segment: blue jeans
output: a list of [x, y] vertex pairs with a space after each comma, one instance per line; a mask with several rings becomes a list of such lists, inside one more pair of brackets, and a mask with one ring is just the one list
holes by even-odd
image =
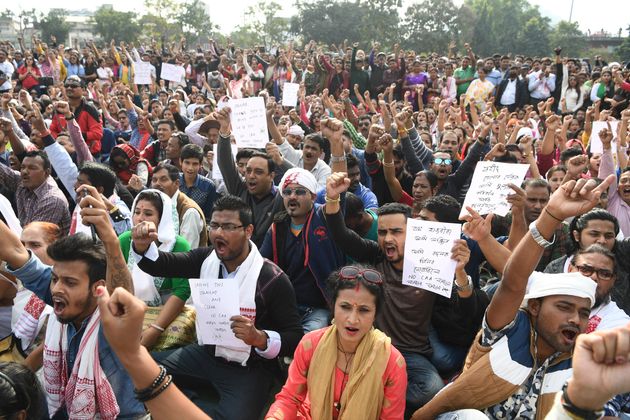
[[330, 325], [330, 311], [326, 309], [322, 308], [318, 308], [302, 305], [298, 305], [298, 312], [300, 316], [301, 320], [302, 327], [305, 334], [312, 331], [319, 329], [324, 328]]
[[[274, 379], [273, 372], [261, 365], [243, 367], [235, 363], [229, 363], [220, 358], [212, 356], [205, 347], [196, 344], [192, 344], [187, 346], [173, 350], [153, 353], [153, 358], [167, 369], [168, 373], [173, 375], [174, 381], [191, 400], [203, 411], [214, 419], [225, 420], [248, 420], [258, 418], [269, 398]], [[198, 390], [203, 394], [210, 388], [214, 388], [219, 397], [218, 402], [199, 394]]]
[[445, 343], [441, 341], [436, 330], [432, 326], [429, 331], [429, 338], [433, 354], [430, 360], [440, 373], [445, 374], [451, 374], [461, 369], [463, 365], [468, 349], [463, 347], [458, 346]]
[[444, 385], [442, 380], [437, 370], [426, 357], [418, 353], [400, 351], [406, 362], [406, 366], [408, 381], [406, 396], [406, 412], [410, 414], [431, 400]]

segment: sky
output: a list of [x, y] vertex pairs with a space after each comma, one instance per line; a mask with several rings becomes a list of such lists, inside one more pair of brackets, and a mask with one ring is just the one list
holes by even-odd
[[[604, 29], [610, 33], [617, 34], [619, 28], [623, 28], [623, 37], [629, 33], [625, 30], [630, 24], [630, 2], [626, 0], [607, 0], [601, 3], [607, 7], [594, 6], [593, 0], [529, 0], [530, 4], [538, 5], [542, 14], [551, 18], [553, 23], [562, 20], [568, 20], [572, 2], [574, 3], [573, 8], [572, 20], [578, 22], [581, 30], [595, 32]], [[217, 4], [228, 4], [217, 0], [205, 0], [209, 6], [208, 11], [214, 22], [220, 25], [222, 32], [229, 33], [233, 28], [244, 23], [244, 14], [248, 7], [256, 4], [260, 0], [229, 0], [229, 7], [216, 7]], [[87, 7], [94, 10], [102, 4], [113, 4], [115, 9], [121, 11], [127, 11], [144, 12], [143, 0], [92, 0]], [[46, 13], [51, 4], [51, 0], [25, 0], [19, 2], [19, 6], [12, 2], [9, 7], [14, 8], [21, 7], [25, 9], [35, 8]], [[282, 16], [289, 16], [295, 13], [295, 1], [289, 1], [275, 0], [283, 6]], [[77, 0], [55, 0], [54, 6], [73, 10], [77, 9]], [[404, 7], [410, 4], [415, 0], [403, 0]], [[454, 0], [456, 4], [462, 4], [464, 0]], [[1, 10], [8, 6], [2, 6]]]

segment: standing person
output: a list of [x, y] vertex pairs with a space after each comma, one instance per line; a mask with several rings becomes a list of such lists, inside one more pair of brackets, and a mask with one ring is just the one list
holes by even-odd
[[[612, 180], [610, 176], [598, 187], [595, 182], [582, 179], [565, 183], [553, 195], [536, 221], [530, 225], [530, 231], [519, 243], [507, 263], [501, 283], [486, 311], [482, 329], [469, 353], [465, 370], [451, 385], [413, 415], [412, 420], [443, 418], [447, 419], [453, 416], [482, 415], [478, 412], [463, 409], [475, 409], [492, 418], [511, 418], [542, 419], [550, 409], [556, 393], [561, 390], [563, 382], [571, 376], [571, 353], [578, 335], [586, 330], [590, 311], [595, 302], [597, 283], [579, 273], [561, 274], [536, 274], [528, 287], [528, 281], [540, 259], [544, 248], [550, 245], [558, 222], [593, 208]], [[496, 358], [500, 353], [504, 361], [498, 363]]]
[[454, 77], [456, 81], [457, 89], [457, 96], [458, 100], [462, 94], [465, 94], [470, 84], [474, 79], [475, 69], [470, 64], [475, 62], [474, 54], [468, 43], [464, 44], [467, 51], [467, 56], [462, 57], [461, 62], [461, 66], [454, 71]]
[[253, 231], [251, 210], [245, 202], [234, 196], [226, 195], [217, 200], [210, 224], [210, 238], [213, 248], [200, 248], [184, 253], [167, 253], [159, 251], [154, 241], [157, 231], [154, 224], [146, 221], [134, 227], [132, 234], [134, 256], [138, 262], [138, 267], [148, 274], [172, 277], [195, 278], [220, 278], [231, 279], [238, 283], [241, 314], [231, 318], [231, 328], [236, 337], [249, 346], [249, 351], [235, 351], [222, 346], [192, 344], [169, 352], [155, 354], [156, 360], [165, 366], [174, 377], [176, 383], [193, 380], [214, 388], [220, 396], [219, 402], [209, 402], [202, 399], [190, 388], [185, 391], [204, 412], [219, 419], [248, 420], [259, 416], [266, 402], [277, 368], [278, 358], [292, 355], [302, 335], [293, 289], [287, 276], [272, 262], [264, 259], [250, 239]]
[[12, 83], [11, 82], [13, 74], [15, 70], [12, 63], [7, 60], [8, 55], [6, 49], [2, 48], [0, 50], [0, 93], [9, 92], [12, 87]]
[[30, 91], [34, 88], [39, 86], [39, 77], [41, 77], [41, 72], [39, 68], [35, 62], [32, 55], [28, 55], [25, 59], [24, 64], [17, 69], [19, 75], [19, 79], [21, 83], [23, 89]]
[[[360, 266], [346, 266], [331, 275], [328, 280], [335, 322], [332, 326], [311, 332], [304, 337], [298, 346], [294, 359], [290, 366], [288, 379], [265, 418], [281, 420], [301, 414], [305, 417], [318, 419], [355, 418], [401, 419], [404, 414], [405, 404], [404, 397], [407, 381], [404, 358], [384, 333], [374, 328], [374, 320], [382, 305], [382, 274], [371, 268]], [[309, 403], [304, 402], [308, 393]]]
[[472, 81], [466, 91], [466, 105], [475, 106], [480, 113], [486, 111], [486, 104], [494, 91], [495, 87], [493, 83], [486, 79], [486, 69], [482, 67], [477, 70], [478, 78]]

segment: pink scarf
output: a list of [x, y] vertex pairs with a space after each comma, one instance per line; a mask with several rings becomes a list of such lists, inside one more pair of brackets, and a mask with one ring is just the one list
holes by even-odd
[[67, 335], [67, 326], [60, 323], [54, 316], [50, 317], [47, 328], [44, 349], [44, 384], [48, 399], [48, 407], [51, 417], [65, 404], [69, 418], [73, 420], [85, 420], [99, 418], [103, 420], [112, 420], [116, 419], [120, 411], [116, 398], [104, 372], [101, 368], [98, 349], [98, 335], [100, 327], [100, 313], [98, 307], [91, 317], [80, 343], [77, 355], [70, 378], [68, 378], [66, 365], [68, 340]]

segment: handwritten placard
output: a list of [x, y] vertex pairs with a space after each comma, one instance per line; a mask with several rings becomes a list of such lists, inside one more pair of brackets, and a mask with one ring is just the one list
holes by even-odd
[[234, 134], [237, 146], [243, 148], [264, 148], [268, 140], [267, 124], [264, 100], [262, 97], [250, 97], [252, 98], [234, 99], [230, 100], [232, 133]]
[[460, 216], [468, 214], [466, 206], [471, 207], [482, 215], [492, 212], [496, 215], [505, 216], [510, 209], [510, 205], [505, 198], [514, 191], [507, 186], [510, 183], [520, 186], [526, 176], [529, 165], [525, 164], [518, 164], [495, 162], [479, 162], [476, 167], [471, 183], [463, 204]]
[[162, 63], [160, 77], [165, 80], [176, 82], [181, 82], [184, 77], [185, 73], [185, 69], [181, 66], [176, 65], [167, 63]]
[[444, 223], [412, 219], [408, 218], [407, 224], [402, 283], [411, 286], [423, 289], [447, 297], [451, 296], [453, 282], [456, 265], [456, 261], [451, 259], [451, 250], [455, 241], [461, 237], [461, 225], [452, 223]]
[[603, 153], [603, 145], [601, 140], [599, 136], [599, 132], [603, 129], [607, 129], [609, 123], [612, 131], [614, 140], [611, 145], [612, 153], [616, 152], [617, 148], [616, 146], [617, 128], [619, 121], [594, 121], [592, 124], [592, 128], [591, 135], [589, 140], [590, 144], [590, 149], [591, 153]]
[[[223, 180], [223, 176], [219, 167], [218, 162], [217, 144], [213, 144], [213, 158], [212, 175], [212, 179], [217, 180]], [[238, 147], [231, 143], [231, 157], [234, 162], [235, 157], [238, 151]]]
[[191, 295], [197, 314], [196, 322], [197, 334], [200, 344], [209, 345], [217, 345], [233, 347], [249, 347], [241, 340], [236, 338], [230, 327], [230, 317], [240, 315], [238, 283], [233, 279], [190, 279]]
[[134, 83], [138, 85], [149, 85], [152, 83], [151, 74], [151, 63], [142, 61], [134, 62]]
[[295, 83], [290, 83], [286, 82], [288, 83], [284, 83], [283, 87], [282, 106], [293, 107], [297, 105], [298, 96], [299, 84]]

